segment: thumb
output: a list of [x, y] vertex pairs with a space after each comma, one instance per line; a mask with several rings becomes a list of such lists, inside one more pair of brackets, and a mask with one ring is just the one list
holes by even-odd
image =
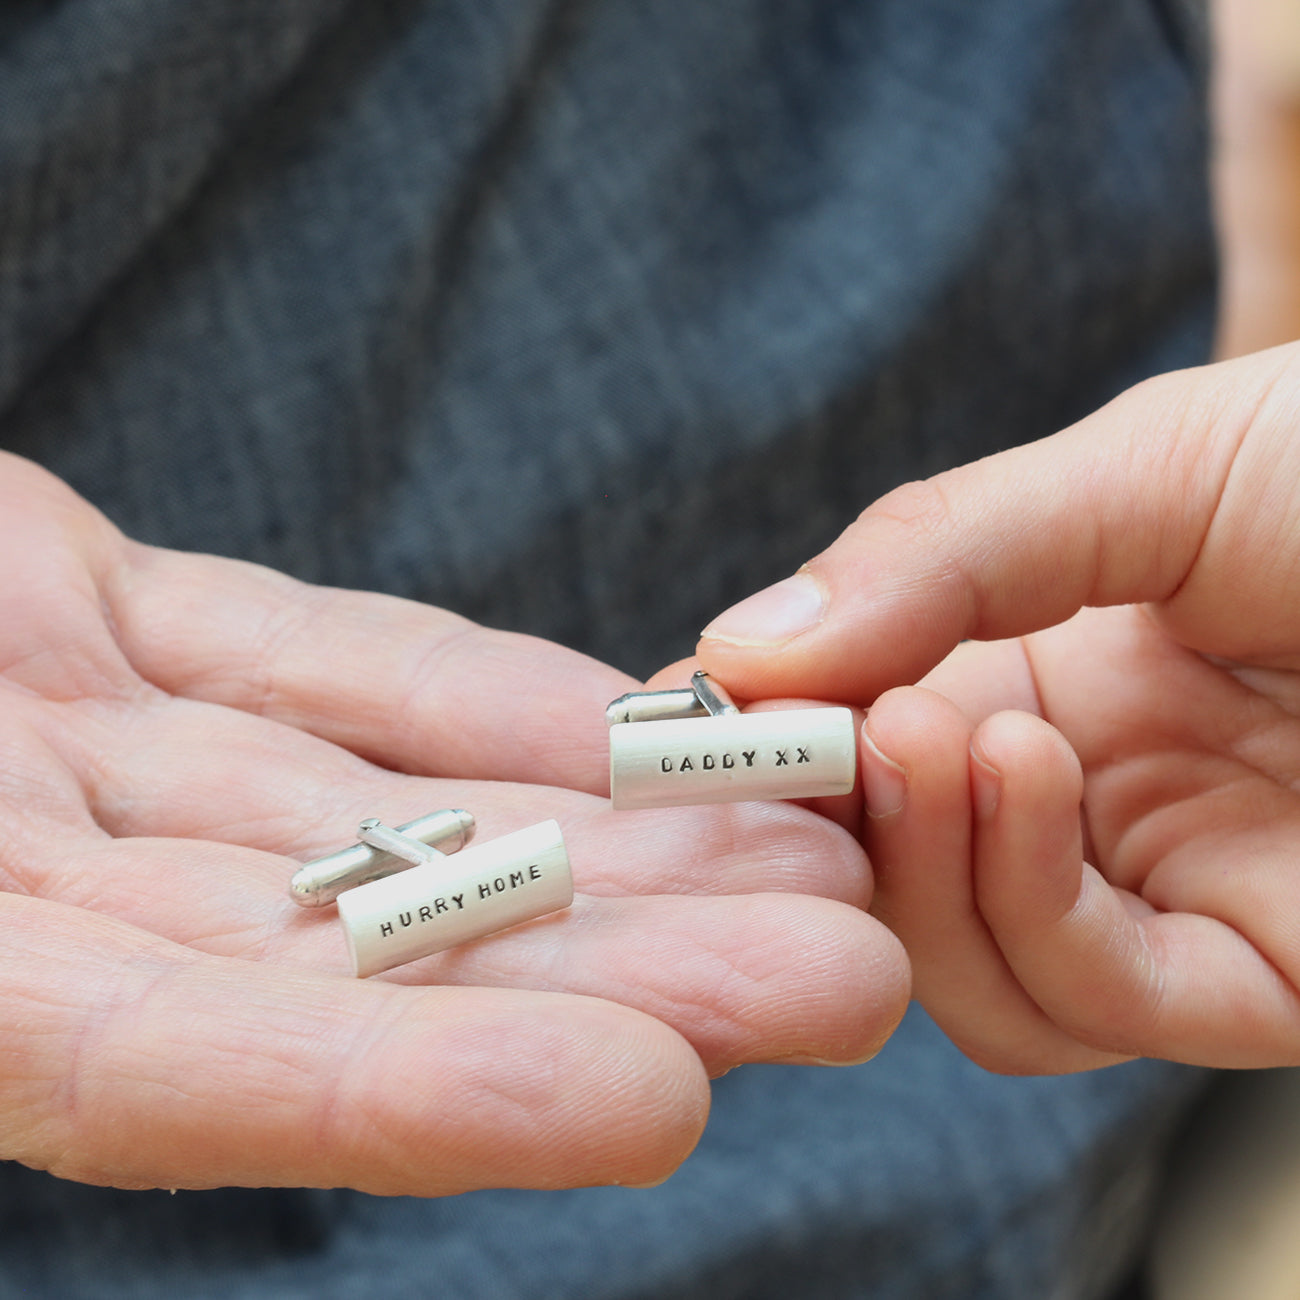
[[[727, 610], [705, 629], [697, 651], [702, 666], [744, 697], [800, 696], [866, 703], [887, 688], [919, 679], [963, 639], [1017, 636], [1062, 622], [1083, 606], [1154, 602], [1172, 632], [1198, 649], [1224, 653], [1256, 635], [1263, 581], [1277, 587], [1295, 564], [1294, 520], [1300, 515], [1300, 452], [1293, 450], [1300, 385], [1300, 347], [1289, 345], [1238, 360], [1149, 379], [1062, 433], [894, 490], [870, 507], [829, 548], [794, 575]], [[1270, 650], [1300, 643], [1296, 628], [1279, 627], [1277, 605], [1268, 610]], [[1260, 526], [1258, 493], [1272, 493], [1265, 527]]]

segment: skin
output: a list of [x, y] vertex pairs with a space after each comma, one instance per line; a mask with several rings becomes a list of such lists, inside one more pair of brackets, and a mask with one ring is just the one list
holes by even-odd
[[1240, 355], [1300, 337], [1300, 13], [1291, 0], [1220, 0], [1212, 8], [1216, 55], [1212, 83], [1214, 130], [1213, 179], [1222, 268], [1218, 355], [1224, 357]]
[[1140, 1053], [1226, 1067], [1300, 1062], [1300, 932], [1293, 864], [1300, 849], [1300, 601], [1300, 497], [1295, 432], [1300, 425], [1300, 353], [1300, 302], [1300, 21], [1288, 0], [1219, 0], [1213, 15], [1213, 183], [1223, 274], [1217, 353], [1234, 363], [1164, 376], [1130, 391], [1071, 431], [887, 495], [805, 570], [826, 603], [817, 625], [797, 635], [714, 625], [699, 644], [699, 661], [741, 696], [813, 696], [871, 707], [861, 741], [866, 820], [861, 833], [878, 877], [873, 908], [907, 943], [918, 997], [970, 1057], [994, 1070], [1032, 1074], [1090, 1068]]
[[1059, 435], [898, 490], [871, 507], [785, 591], [812, 588], [825, 599], [820, 619], [800, 633], [765, 638], [774, 596], [722, 616], [699, 644], [699, 661], [741, 696], [807, 696], [871, 706], [861, 742], [868, 847], [878, 879], [873, 908], [903, 940], [913, 961], [916, 995], [973, 1059], [998, 1071], [1043, 1073], [1088, 1068], [1138, 1054], [1227, 1067], [1300, 1063], [1300, 898], [1294, 868], [1300, 849], [1300, 445], [1300, 345], [1289, 345], [1230, 362], [1150, 380]]
[[[255, 566], [132, 544], [61, 483], [28, 462], [0, 455], [0, 756], [0, 1153], [72, 1179], [122, 1186], [345, 1185], [379, 1193], [440, 1194], [487, 1186], [553, 1187], [662, 1180], [692, 1148], [707, 1117], [707, 1077], [749, 1060], [862, 1060], [877, 1051], [906, 1006], [909, 969], [896, 939], [861, 910], [871, 896], [871, 873], [855, 839], [813, 812], [753, 805], [636, 814], [609, 810], [604, 704], [635, 685], [613, 669], [531, 638], [491, 632], [444, 612], [389, 598], [309, 587]], [[365, 815], [398, 822], [444, 806], [474, 811], [481, 841], [553, 816], [564, 828], [579, 897], [571, 910], [367, 981], [351, 979], [333, 909], [305, 913], [286, 894], [296, 862], [347, 844]]]
[[[820, 812], [755, 805], [614, 815], [606, 809], [602, 705], [633, 684], [581, 656], [395, 600], [313, 589], [251, 566], [135, 546], [48, 474], [0, 457], [0, 751], [1, 1155], [74, 1178], [123, 1186], [344, 1185], [393, 1194], [660, 1180], [690, 1151], [707, 1115], [706, 1077], [745, 1060], [859, 1060], [876, 1051], [907, 1001], [908, 965], [890, 932], [856, 910], [872, 901], [871, 871], [843, 826], [865, 838], [882, 878], [873, 906], [913, 948], [921, 997], [970, 1053], [997, 1069], [1073, 1069], [1147, 1049], [1217, 1062], [1295, 1060], [1295, 953], [1287, 919], [1294, 677], [1285, 613], [1289, 497], [1273, 459], [1287, 455], [1266, 363], [1258, 371], [1130, 395], [1057, 460], [1020, 459], [895, 493], [809, 568], [833, 603], [817, 630], [780, 643], [705, 639], [700, 658], [742, 695], [844, 698], [873, 707], [863, 738], [867, 822], [860, 797], [820, 803]], [[283, 894], [295, 861], [339, 847], [366, 814], [396, 822], [442, 805], [472, 808], [483, 840], [552, 815], [564, 823], [580, 894], [572, 911], [364, 983], [348, 979], [332, 916], [299, 913]], [[1219, 76], [1221, 211], [1228, 274], [1222, 348], [1236, 352], [1296, 333], [1295, 188], [1277, 160], [1299, 141], [1291, 102], [1240, 94], [1260, 78]], [[1076, 607], [1113, 601], [1150, 606], [1088, 612], [1036, 636]], [[1135, 419], [1174, 448], [1153, 457], [1128, 424]], [[1207, 546], [1225, 531], [1258, 568]], [[926, 689], [889, 690], [933, 667]], [[962, 635], [1016, 639], [952, 648]], [[1242, 477], [1265, 499], [1240, 505]], [[1232, 204], [1245, 188], [1269, 201]], [[1219, 524], [1218, 489], [1234, 520]]]

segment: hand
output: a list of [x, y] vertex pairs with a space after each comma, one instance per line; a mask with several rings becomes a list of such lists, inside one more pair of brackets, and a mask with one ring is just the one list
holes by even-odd
[[[886, 495], [801, 573], [720, 617], [699, 645], [700, 662], [741, 696], [802, 695], [871, 705], [861, 751], [876, 892], [873, 908], [902, 938], [913, 962], [916, 994], [967, 1053], [992, 1068], [1026, 1073], [1082, 1069], [1139, 1053], [1226, 1067], [1300, 1063], [1300, 437], [1300, 345], [1147, 382], [1062, 434]], [[891, 690], [934, 669], [923, 686]]]
[[[631, 685], [621, 674], [542, 641], [486, 631], [452, 615], [394, 599], [312, 588], [254, 566], [133, 545], [59, 482], [26, 462], [0, 457], [0, 1023], [4, 1023], [0, 1154], [71, 1178], [127, 1186], [348, 1185], [374, 1192], [436, 1194], [489, 1185], [544, 1186], [662, 1179], [691, 1148], [707, 1115], [707, 1075], [751, 1059], [863, 1059], [887, 1036], [907, 1000], [906, 962], [889, 932], [857, 909], [870, 898], [869, 870], [853, 839], [800, 809], [754, 806], [628, 814], [608, 810], [604, 705]], [[362, 816], [401, 821], [443, 806], [474, 811], [482, 841], [554, 815], [565, 830], [579, 896], [571, 910], [366, 982], [350, 979], [334, 912], [304, 913], [286, 894], [295, 862], [349, 843]]]

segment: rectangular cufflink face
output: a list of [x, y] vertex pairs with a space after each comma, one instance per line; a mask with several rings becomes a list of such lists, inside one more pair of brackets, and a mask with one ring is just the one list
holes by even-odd
[[441, 861], [419, 866], [340, 894], [337, 904], [355, 974], [363, 978], [570, 906], [573, 899], [572, 873], [558, 823], [548, 821], [462, 851]]
[[834, 707], [616, 724], [610, 728], [611, 800], [616, 809], [650, 808], [737, 801], [802, 798], [850, 793], [856, 777], [856, 737], [852, 712], [848, 708]]

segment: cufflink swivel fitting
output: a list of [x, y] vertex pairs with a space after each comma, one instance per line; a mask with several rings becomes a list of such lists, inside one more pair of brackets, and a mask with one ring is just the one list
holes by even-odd
[[[333, 902], [345, 891], [405, 870], [415, 862], [413, 844], [428, 855], [421, 861], [456, 852], [469, 843], [475, 833], [475, 818], [465, 810], [452, 809], [435, 812], [391, 830], [373, 819], [363, 823], [356, 844], [304, 864], [292, 877], [290, 891], [293, 900], [301, 906], [312, 908], [325, 906]], [[372, 828], [380, 828], [379, 842], [367, 831]]]
[[702, 670], [693, 673], [689, 687], [669, 690], [629, 693], [617, 698], [606, 708], [606, 718], [610, 727], [623, 723], [675, 720], [710, 717], [740, 716], [740, 711], [724, 688]]

